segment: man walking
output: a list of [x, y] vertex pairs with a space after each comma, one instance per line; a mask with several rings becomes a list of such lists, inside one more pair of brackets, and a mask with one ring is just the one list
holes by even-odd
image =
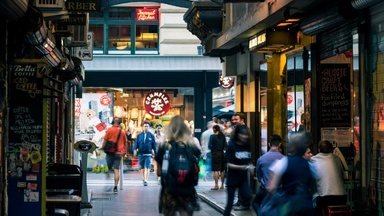
[[[243, 192], [241, 188], [239, 188], [238, 191], [238, 198], [237, 202], [233, 204], [234, 210], [245, 210], [249, 209], [249, 204], [244, 203], [243, 198]], [[243, 113], [237, 112], [232, 116], [231, 120], [232, 126], [235, 128], [240, 125], [245, 125], [245, 117]], [[233, 130], [231, 135], [231, 139], [232, 139], [234, 135], [233, 134], [235, 130]], [[250, 134], [251, 136], [251, 131]], [[248, 129], [249, 131], [249, 128]]]
[[105, 134], [104, 139], [101, 150], [104, 150], [107, 141], [115, 142], [116, 140], [117, 144], [117, 151], [113, 153], [109, 152], [107, 154], [106, 159], [109, 170], [107, 174], [108, 174], [108, 178], [110, 175], [110, 171], [114, 166], [114, 187], [113, 191], [114, 193], [118, 193], [117, 187], [119, 180], [119, 175], [120, 163], [123, 157], [126, 152], [127, 146], [127, 138], [124, 131], [120, 128], [121, 119], [117, 117], [114, 117], [113, 122], [113, 126], [108, 129]]
[[204, 158], [207, 172], [211, 171], [211, 151], [208, 147], [210, 136], [214, 133], [212, 128], [216, 124], [212, 121], [209, 121], [207, 124], [207, 130], [204, 131], [201, 136], [200, 140], [202, 151], [204, 155]]
[[269, 169], [270, 166], [277, 160], [278, 160], [285, 156], [283, 155], [279, 152], [279, 149], [281, 145], [282, 140], [280, 136], [276, 134], [272, 134], [269, 140], [269, 142], [270, 150], [259, 158], [257, 161], [256, 166], [256, 172], [259, 183], [260, 181], [260, 186], [252, 203], [252, 206], [256, 213], [257, 213], [259, 208], [260, 208], [262, 202], [267, 195], [268, 194], [267, 190], [271, 180], [273, 174]]
[[143, 185], [147, 187], [147, 181], [148, 179], [151, 166], [151, 158], [154, 157], [155, 153], [156, 146], [155, 142], [155, 138], [153, 134], [149, 132], [149, 124], [148, 122], [144, 122], [143, 127], [143, 132], [140, 133], [137, 137], [134, 143], [133, 149], [134, 155], [134, 157], [136, 157], [138, 152], [139, 161], [140, 167], [140, 171], [143, 181]]

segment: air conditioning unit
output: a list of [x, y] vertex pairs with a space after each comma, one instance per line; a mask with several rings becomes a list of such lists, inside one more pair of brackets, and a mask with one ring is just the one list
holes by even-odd
[[36, 7], [38, 7], [39, 9], [60, 10], [65, 8], [64, 0], [35, 0]]

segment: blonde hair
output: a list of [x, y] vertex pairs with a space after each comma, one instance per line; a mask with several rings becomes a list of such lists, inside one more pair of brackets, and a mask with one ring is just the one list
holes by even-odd
[[190, 144], [194, 142], [193, 141], [191, 138], [191, 132], [187, 125], [184, 123], [184, 119], [182, 116], [178, 115], [177, 115], [173, 117], [172, 118], [166, 130], [166, 136], [169, 141], [182, 142], [186, 144]]

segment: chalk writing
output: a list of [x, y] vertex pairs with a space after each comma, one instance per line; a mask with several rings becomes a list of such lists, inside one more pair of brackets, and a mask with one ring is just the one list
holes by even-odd
[[319, 104], [320, 108], [321, 120], [321, 127], [343, 127], [350, 126], [350, 108], [351, 104], [350, 83], [350, 66], [347, 64], [322, 64], [321, 66], [319, 83], [320, 81], [320, 98], [321, 100]]

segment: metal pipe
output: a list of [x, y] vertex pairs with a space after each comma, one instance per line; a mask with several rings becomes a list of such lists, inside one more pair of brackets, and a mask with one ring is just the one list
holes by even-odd
[[360, 10], [364, 9], [378, 3], [382, 1], [383, 0], [351, 0], [351, 5], [352, 3], [353, 8]]

